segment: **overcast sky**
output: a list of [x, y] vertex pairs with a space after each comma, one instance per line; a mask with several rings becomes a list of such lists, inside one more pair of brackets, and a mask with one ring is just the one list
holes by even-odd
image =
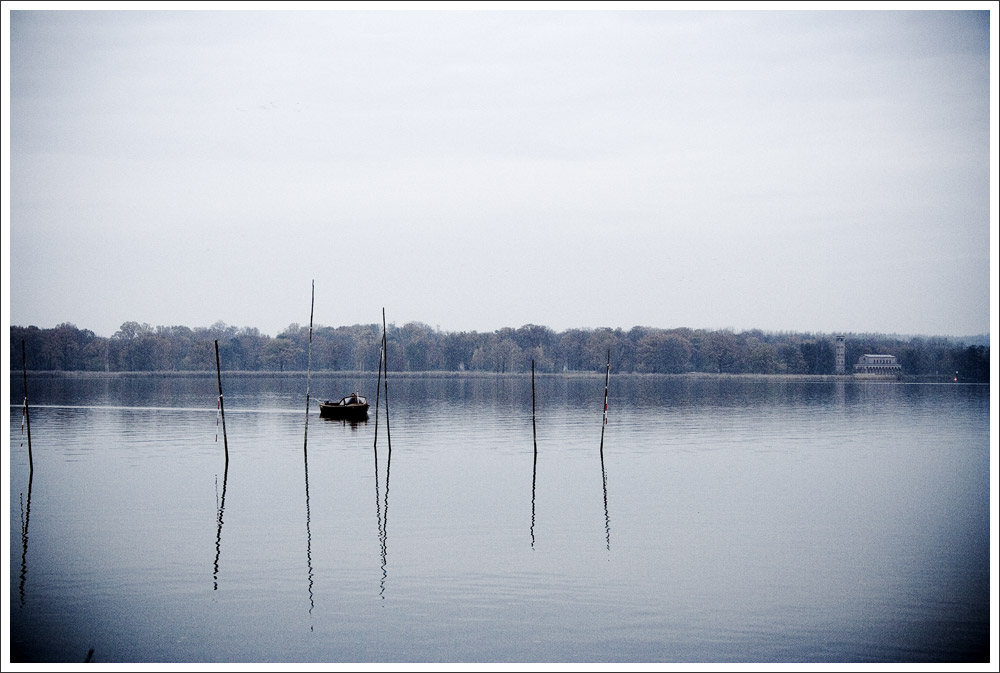
[[315, 280], [315, 324], [336, 326], [363, 323], [419, 321], [446, 331], [485, 331], [534, 323], [555, 329], [642, 326], [974, 336], [991, 330], [990, 123], [990, 11], [82, 11], [19, 11], [15, 2], [9, 19], [9, 170], [9, 321], [49, 328], [66, 321], [109, 337], [126, 321], [199, 327], [219, 321], [276, 335], [291, 323], [309, 324], [311, 282]]

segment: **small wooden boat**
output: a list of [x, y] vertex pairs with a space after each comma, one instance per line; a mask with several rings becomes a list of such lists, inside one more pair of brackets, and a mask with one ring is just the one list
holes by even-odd
[[320, 416], [324, 418], [358, 420], [367, 419], [369, 406], [366, 397], [362, 396], [356, 392], [336, 402], [328, 400], [321, 402], [319, 406], [320, 412]]

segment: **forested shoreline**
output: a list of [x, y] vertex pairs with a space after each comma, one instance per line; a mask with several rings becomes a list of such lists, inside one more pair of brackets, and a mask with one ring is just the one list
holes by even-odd
[[[389, 369], [401, 372], [475, 372], [514, 373], [531, 371], [532, 362], [539, 373], [586, 372], [603, 371], [610, 350], [614, 370], [619, 373], [813, 375], [834, 375], [834, 350], [836, 335], [799, 333], [639, 327], [554, 330], [536, 324], [487, 332], [444, 332], [417, 321], [400, 326], [389, 324], [387, 331]], [[25, 345], [25, 366], [31, 371], [130, 372], [186, 372], [215, 371], [215, 341], [225, 371], [266, 372], [304, 371], [309, 367], [310, 329], [293, 323], [274, 338], [249, 327], [240, 328], [219, 322], [209, 327], [154, 326], [128, 321], [112, 337], [101, 337], [68, 323], [49, 328], [11, 326], [10, 331], [10, 371], [22, 370], [21, 342]], [[905, 376], [953, 378], [973, 382], [989, 382], [989, 345], [950, 338], [846, 333], [845, 337], [847, 372], [862, 354], [887, 353], [897, 357]], [[312, 371], [377, 371], [383, 326], [371, 324], [335, 327], [319, 326], [312, 329], [311, 366]]]

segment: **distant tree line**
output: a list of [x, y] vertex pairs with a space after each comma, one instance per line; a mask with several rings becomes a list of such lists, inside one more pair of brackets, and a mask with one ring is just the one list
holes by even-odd
[[[603, 371], [610, 351], [614, 372], [681, 374], [691, 372], [739, 374], [834, 374], [835, 335], [718, 330], [631, 328], [570, 329], [560, 332], [533, 324], [487, 332], [443, 332], [417, 321], [402, 326], [388, 325], [388, 365], [394, 371], [472, 371], [505, 373], [530, 371], [533, 360], [537, 372]], [[12, 373], [22, 368], [20, 343], [25, 342], [27, 368], [38, 371], [210, 371], [215, 369], [214, 341], [218, 341], [222, 368], [228, 371], [303, 371], [308, 368], [309, 328], [294, 323], [273, 338], [254, 328], [239, 328], [218, 322], [209, 327], [157, 326], [128, 321], [108, 339], [66, 322], [50, 329], [11, 326], [10, 363]], [[895, 354], [906, 376], [938, 376], [978, 382], [989, 382], [989, 347], [940, 337], [901, 337], [871, 334], [845, 334], [847, 373], [863, 353]], [[335, 327], [315, 326], [312, 335], [312, 370], [374, 371], [378, 369], [382, 325], [372, 324]]]

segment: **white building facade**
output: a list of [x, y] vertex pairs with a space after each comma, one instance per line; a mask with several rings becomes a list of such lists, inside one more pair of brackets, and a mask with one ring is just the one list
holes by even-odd
[[896, 356], [887, 354], [865, 354], [860, 357], [854, 367], [854, 374], [861, 374], [897, 375], [901, 374], [901, 366], [898, 362]]

